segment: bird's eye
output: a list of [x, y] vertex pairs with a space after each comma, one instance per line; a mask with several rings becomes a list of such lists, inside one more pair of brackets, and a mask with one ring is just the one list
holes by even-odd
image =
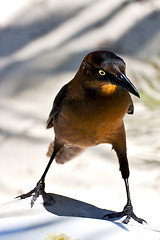
[[99, 74], [103, 76], [106, 74], [104, 70], [99, 70]]

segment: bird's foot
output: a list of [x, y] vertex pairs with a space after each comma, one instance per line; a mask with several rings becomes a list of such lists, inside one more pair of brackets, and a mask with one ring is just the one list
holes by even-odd
[[39, 196], [40, 195], [45, 196], [43, 195], [47, 195], [47, 193], [45, 193], [45, 185], [44, 180], [41, 180], [40, 178], [40, 180], [37, 184], [35, 188], [29, 192], [28, 193], [17, 196], [16, 198], [24, 199], [32, 196], [31, 202], [31, 206], [32, 208], [35, 202]]
[[127, 203], [124, 208], [122, 212], [113, 213], [109, 214], [107, 214], [102, 218], [104, 219], [106, 217], [110, 219], [113, 218], [123, 217], [126, 216], [126, 217], [123, 221], [122, 223], [127, 224], [130, 220], [132, 218], [136, 221], [142, 224], [142, 223], [146, 223], [146, 224], [148, 223], [144, 220], [140, 218], [139, 218], [134, 214], [132, 205], [131, 203]]

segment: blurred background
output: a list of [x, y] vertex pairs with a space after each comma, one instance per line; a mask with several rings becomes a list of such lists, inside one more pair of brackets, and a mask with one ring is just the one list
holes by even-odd
[[[125, 123], [127, 134], [128, 155], [130, 166], [130, 184], [132, 199], [135, 211], [139, 217], [143, 218], [148, 222], [158, 224], [160, 213], [159, 205], [160, 201], [160, 93], [160, 0], [98, 0], [78, 0], [74, 1], [68, 0], [26, 0], [4, 1], [0, 0], [0, 9], [0, 160], [0, 203], [5, 203], [13, 200], [17, 195], [27, 192], [33, 188], [40, 177], [48, 161], [46, 154], [49, 144], [54, 137], [52, 130], [46, 130], [45, 125], [55, 96], [62, 86], [73, 78], [84, 56], [91, 51], [102, 49], [112, 51], [121, 56], [127, 62], [127, 76], [139, 90], [141, 99], [132, 96], [135, 106], [135, 112], [133, 116], [129, 115], [125, 116]], [[118, 161], [114, 152], [109, 145], [101, 145], [89, 149], [74, 160], [64, 165], [53, 164], [46, 178], [46, 191], [64, 195], [87, 202], [101, 208], [120, 211], [126, 203], [125, 187], [119, 171]]]

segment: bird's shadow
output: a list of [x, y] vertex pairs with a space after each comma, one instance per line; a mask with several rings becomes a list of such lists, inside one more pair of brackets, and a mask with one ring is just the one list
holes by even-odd
[[112, 220], [106, 217], [104, 219], [104, 216], [108, 214], [113, 213], [113, 211], [105, 209], [102, 209], [88, 203], [83, 202], [75, 199], [60, 195], [52, 193], [47, 193], [49, 194], [42, 195], [44, 203], [43, 204], [45, 209], [49, 212], [56, 215], [61, 216], [76, 217], [80, 217], [105, 220], [111, 221], [115, 223], [117, 225], [128, 231], [128, 230], [123, 224], [115, 222], [115, 220], [120, 219], [118, 218], [112, 219]]

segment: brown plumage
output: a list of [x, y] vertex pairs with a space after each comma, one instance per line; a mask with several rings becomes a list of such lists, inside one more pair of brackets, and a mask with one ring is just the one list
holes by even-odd
[[27, 194], [24, 194], [19, 197], [24, 198], [33, 195], [32, 201], [32, 205], [40, 194], [44, 194], [44, 180], [50, 166], [55, 157], [56, 163], [65, 163], [73, 158], [88, 147], [97, 145], [103, 143], [107, 143], [111, 144], [117, 155], [119, 162], [121, 174], [125, 182], [127, 197], [127, 203], [122, 212], [115, 214], [110, 214], [106, 216], [110, 218], [119, 217], [126, 215], [124, 223], [128, 223], [131, 217], [141, 223], [144, 221], [136, 216], [133, 212], [129, 190], [128, 178], [129, 176], [129, 169], [126, 151], [126, 138], [123, 119], [126, 113], [133, 114], [134, 109], [132, 100], [130, 96], [129, 92], [139, 97], [138, 91], [126, 76], [126, 68], [124, 60], [111, 52], [105, 51], [97, 51], [88, 54], [83, 60], [77, 73], [74, 78], [61, 89], [54, 100], [53, 107], [50, 113], [47, 123], [47, 128], [54, 128], [55, 136], [55, 140], [50, 144], [48, 154], [51, 157], [49, 163], [36, 187]]

